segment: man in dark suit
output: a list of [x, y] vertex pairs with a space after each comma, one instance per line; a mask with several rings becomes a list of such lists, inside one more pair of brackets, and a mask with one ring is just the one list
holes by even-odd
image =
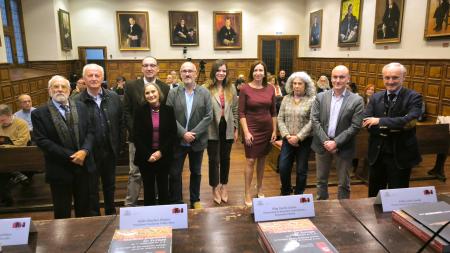
[[191, 62], [184, 62], [180, 69], [181, 78], [183, 83], [175, 89], [170, 90], [166, 105], [172, 106], [174, 111], [177, 123], [178, 143], [175, 147], [174, 158], [170, 171], [169, 190], [170, 198], [170, 202], [175, 203], [182, 203], [182, 172], [186, 156], [189, 155], [190, 181], [190, 194], [191, 208], [201, 209], [200, 198], [201, 170], [202, 159], [204, 150], [207, 146], [208, 138], [208, 129], [209, 125], [212, 120], [212, 111], [210, 93], [205, 87], [196, 84], [197, 71], [195, 65]]
[[141, 39], [143, 31], [141, 27], [137, 24], [136, 23], [136, 19], [135, 21], [134, 17], [130, 17], [129, 20], [129, 26], [126, 33], [128, 38], [130, 48], [131, 47], [141, 47]]
[[50, 184], [51, 191], [54, 209], [54, 219], [70, 218], [71, 214], [72, 196], [74, 201], [75, 215], [77, 217], [89, 216], [89, 183], [88, 174], [95, 171], [95, 164], [92, 156], [94, 140], [94, 130], [91, 126], [86, 106], [82, 103], [77, 101], [69, 101], [70, 89], [70, 85], [68, 80], [61, 76], [55, 75], [49, 81], [48, 89], [51, 97], [47, 104], [41, 106], [32, 112], [31, 116], [33, 125], [35, 141], [37, 145], [41, 148], [44, 154], [46, 166], [46, 182]]
[[123, 110], [120, 98], [115, 92], [102, 88], [102, 84], [104, 77], [104, 71], [102, 67], [96, 64], [86, 64], [83, 69], [83, 77], [87, 87], [88, 88], [73, 98], [84, 103], [88, 108], [89, 115], [93, 123], [95, 131], [95, 147], [94, 158], [96, 165], [96, 171], [90, 176], [92, 189], [91, 194], [91, 215], [100, 215], [99, 196], [98, 187], [100, 177], [102, 184], [105, 214], [108, 215], [116, 214], [114, 201], [115, 183], [115, 176], [116, 162], [120, 152], [124, 136], [123, 131], [124, 127]]
[[412, 167], [421, 162], [421, 158], [415, 133], [415, 124], [417, 119], [421, 113], [422, 99], [421, 95], [414, 91], [403, 87], [402, 84], [406, 75], [406, 68], [399, 63], [389, 63], [383, 67], [382, 73], [384, 83], [386, 90], [375, 93], [370, 100], [365, 111], [364, 116], [363, 127], [367, 127], [370, 133], [368, 158], [370, 167], [369, 174], [369, 197], [375, 197], [380, 189], [391, 188], [405, 188], [409, 187], [409, 180]]
[[[157, 78], [157, 76], [159, 69], [156, 58], [150, 56], [144, 58], [142, 61], [142, 71], [144, 78], [126, 82], [124, 94], [124, 114], [129, 136], [129, 155], [130, 167], [128, 183], [127, 194], [125, 201], [125, 206], [133, 206], [137, 205], [139, 195], [142, 181], [141, 180], [141, 176], [139, 172], [139, 168], [134, 164], [135, 148], [134, 142], [133, 125], [134, 113], [136, 109], [142, 106], [146, 101], [144, 97], [144, 86], [148, 83], [155, 83], [160, 89], [164, 95], [164, 98], [167, 98], [170, 89], [169, 86]], [[165, 105], [165, 99], [161, 102]]]
[[355, 144], [356, 140], [356, 136], [361, 126], [364, 105], [362, 97], [345, 88], [350, 80], [349, 70], [346, 66], [341, 65], [335, 67], [332, 71], [331, 79], [333, 84], [333, 89], [317, 94], [316, 99], [311, 108], [311, 119], [313, 131], [313, 136], [312, 149], [316, 152], [317, 180], [317, 199], [322, 200], [328, 199], [328, 178], [333, 159], [335, 161], [339, 184], [338, 187], [338, 199], [346, 199], [350, 198], [350, 173], [352, 166], [352, 160], [354, 157], [356, 149]]

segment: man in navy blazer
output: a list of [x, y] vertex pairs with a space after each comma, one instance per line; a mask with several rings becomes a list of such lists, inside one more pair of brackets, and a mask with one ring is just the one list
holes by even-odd
[[212, 120], [212, 113], [210, 93], [205, 87], [196, 84], [197, 71], [195, 65], [191, 62], [186, 62], [181, 65], [180, 72], [183, 84], [171, 90], [170, 90], [166, 105], [172, 106], [176, 117], [177, 125], [178, 144], [175, 146], [174, 159], [170, 170], [169, 191], [170, 202], [175, 203], [182, 203], [182, 170], [186, 156], [189, 155], [189, 166], [191, 174], [190, 179], [190, 200], [192, 208], [201, 208], [200, 199], [201, 168], [203, 152], [207, 146], [208, 138], [208, 129], [209, 125]]
[[406, 68], [399, 63], [389, 63], [383, 67], [382, 72], [383, 76], [383, 80], [386, 90], [375, 93], [370, 100], [365, 111], [365, 117], [363, 123], [363, 127], [367, 127], [370, 133], [368, 158], [370, 167], [369, 174], [369, 197], [373, 197], [377, 195], [379, 190], [389, 188], [405, 188], [409, 187], [409, 180], [412, 166], [413, 167], [422, 161], [418, 148], [415, 125], [417, 118], [421, 115], [422, 99], [421, 95], [414, 91], [402, 86], [406, 73]]
[[34, 110], [31, 115], [33, 126], [35, 141], [44, 153], [46, 168], [46, 182], [50, 184], [51, 191], [54, 209], [54, 215], [55, 219], [71, 217], [72, 196], [74, 201], [75, 215], [77, 217], [89, 216], [89, 173], [95, 172], [95, 164], [92, 156], [94, 140], [94, 130], [91, 126], [86, 106], [82, 103], [77, 101], [69, 101], [70, 89], [70, 85], [68, 80], [61, 76], [56, 75], [49, 80], [48, 90], [51, 97], [48, 103]]
[[356, 151], [356, 136], [361, 126], [364, 105], [362, 97], [345, 88], [350, 80], [349, 69], [341, 64], [332, 70], [331, 78], [333, 85], [333, 89], [318, 94], [311, 108], [311, 119], [313, 131], [313, 141], [311, 147], [316, 152], [317, 194], [317, 199], [322, 200], [328, 199], [328, 177], [334, 159], [339, 183], [338, 188], [338, 199], [345, 199], [350, 198], [350, 171], [352, 167], [351, 163]]

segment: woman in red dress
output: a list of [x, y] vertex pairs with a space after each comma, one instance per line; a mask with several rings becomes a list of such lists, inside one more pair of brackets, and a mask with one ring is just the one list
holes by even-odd
[[252, 199], [250, 186], [252, 181], [254, 168], [256, 162], [257, 186], [257, 197], [264, 197], [262, 190], [262, 186], [265, 164], [265, 159], [271, 148], [270, 143], [276, 140], [276, 107], [275, 92], [273, 86], [267, 84], [267, 66], [261, 61], [256, 61], [251, 67], [249, 74], [249, 83], [242, 86], [239, 97], [239, 117], [245, 139], [245, 152], [247, 163], [244, 173], [245, 179], [245, 197], [244, 201], [247, 206], [252, 206]]

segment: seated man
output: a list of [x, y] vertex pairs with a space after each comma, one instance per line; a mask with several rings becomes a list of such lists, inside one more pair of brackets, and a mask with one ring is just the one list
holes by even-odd
[[24, 120], [27, 122], [29, 131], [32, 132], [33, 128], [31, 120], [31, 112], [36, 108], [32, 106], [32, 102], [31, 97], [27, 94], [23, 94], [18, 97], [18, 99], [19, 105], [21, 109], [13, 114], [15, 115], [15, 116]]
[[[8, 105], [4, 104], [0, 104], [0, 148], [6, 148], [16, 146], [26, 146], [30, 139], [30, 135], [27, 122], [13, 115], [12, 116], [12, 112]], [[28, 178], [20, 172], [14, 172], [12, 173], [0, 173], [0, 206], [10, 206], [14, 203], [11, 195], [11, 190], [14, 185], [19, 182], [27, 182]]]

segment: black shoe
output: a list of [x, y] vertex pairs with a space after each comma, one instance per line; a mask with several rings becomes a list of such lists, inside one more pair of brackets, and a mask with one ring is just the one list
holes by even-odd
[[14, 185], [19, 183], [24, 184], [28, 183], [29, 185], [30, 181], [27, 176], [26, 176], [23, 174], [19, 172], [20, 173], [16, 173], [11, 179], [10, 177], [10, 183]]

